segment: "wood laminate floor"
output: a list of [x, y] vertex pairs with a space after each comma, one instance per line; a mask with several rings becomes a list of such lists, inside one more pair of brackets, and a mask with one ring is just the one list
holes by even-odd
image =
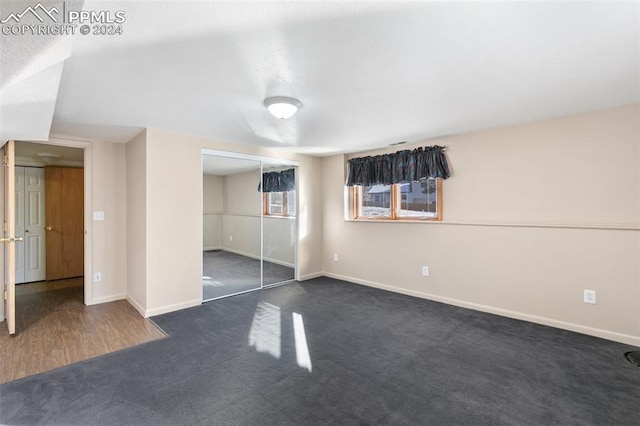
[[16, 335], [9, 336], [6, 329], [6, 323], [0, 323], [0, 383], [6, 382], [52, 369], [163, 337], [166, 335], [150, 321], [144, 318], [125, 300], [116, 301], [97, 305], [85, 306], [83, 302], [83, 278], [47, 282], [16, 285]]

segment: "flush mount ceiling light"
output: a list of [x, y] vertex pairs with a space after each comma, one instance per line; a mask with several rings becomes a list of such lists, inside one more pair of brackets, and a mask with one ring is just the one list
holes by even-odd
[[36, 155], [36, 159], [38, 159], [44, 163], [48, 164], [56, 161], [62, 158], [62, 156], [60, 155], [48, 153], [39, 153]]
[[302, 105], [298, 100], [293, 98], [287, 97], [271, 97], [264, 100], [264, 104], [272, 115], [277, 118], [281, 119], [285, 119], [289, 118], [294, 115], [297, 111]]

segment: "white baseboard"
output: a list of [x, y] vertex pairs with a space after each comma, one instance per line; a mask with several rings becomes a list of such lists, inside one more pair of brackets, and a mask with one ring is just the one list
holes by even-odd
[[307, 275], [302, 275], [299, 277], [299, 281], [304, 281], [312, 279], [317, 278], [324, 276], [330, 276], [322, 272], [315, 272], [317, 273], [305, 274]]
[[114, 301], [126, 299], [127, 297], [125, 293], [121, 293], [121, 294], [112, 295], [94, 299], [87, 305], [95, 305]]
[[213, 246], [211, 247], [203, 247], [203, 251], [208, 251], [221, 250], [223, 249], [222, 246]]
[[544, 325], [614, 341], [635, 346], [640, 346], [640, 337], [581, 325], [577, 324], [519, 312], [465, 301], [401, 288], [384, 284], [342, 275], [324, 272], [324, 276], [389, 291], [461, 307], [497, 315]]
[[[220, 247], [221, 250], [240, 255], [254, 259], [260, 260], [260, 256], [245, 252], [225, 247]], [[264, 260], [272, 263], [293, 268], [296, 266], [290, 263], [278, 260], [265, 257]]]
[[255, 259], [260, 260], [260, 256], [258, 255], [253, 254], [245, 252], [239, 250], [231, 249], [227, 247], [221, 247], [221, 250], [236, 254]]
[[296, 267], [295, 266], [294, 264], [283, 261], [278, 260], [265, 257], [264, 260], [268, 262], [292, 268]]
[[144, 307], [135, 299], [132, 297], [127, 295], [126, 299], [142, 316], [146, 318], [145, 311], [146, 311]]
[[201, 299], [196, 299], [189, 301], [161, 307], [151, 309], [147, 309], [146, 312], [145, 318], [163, 314], [179, 310], [201, 305], [203, 300]]

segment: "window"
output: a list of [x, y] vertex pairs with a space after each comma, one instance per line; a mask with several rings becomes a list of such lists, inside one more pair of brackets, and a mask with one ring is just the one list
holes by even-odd
[[419, 220], [442, 221], [442, 180], [434, 178], [420, 180], [416, 182], [387, 185], [353, 186], [351, 193], [353, 204], [352, 215], [353, 219], [372, 220]]
[[284, 192], [275, 192], [263, 193], [263, 214], [266, 216], [295, 217], [296, 211], [296, 203], [295, 190]]
[[391, 205], [392, 185], [373, 185], [371, 186], [358, 186], [354, 187], [358, 201], [357, 218], [378, 219], [391, 219]]
[[268, 207], [267, 211], [269, 215], [282, 215], [283, 212], [284, 196], [282, 192], [274, 192], [272, 193], [268, 193], [267, 197], [268, 201]]

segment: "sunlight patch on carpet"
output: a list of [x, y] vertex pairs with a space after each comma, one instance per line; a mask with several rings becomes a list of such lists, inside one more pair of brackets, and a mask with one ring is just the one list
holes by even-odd
[[261, 302], [257, 305], [248, 337], [249, 341], [249, 346], [255, 347], [257, 352], [266, 353], [280, 360], [281, 354], [281, 316], [279, 307], [265, 302]]

